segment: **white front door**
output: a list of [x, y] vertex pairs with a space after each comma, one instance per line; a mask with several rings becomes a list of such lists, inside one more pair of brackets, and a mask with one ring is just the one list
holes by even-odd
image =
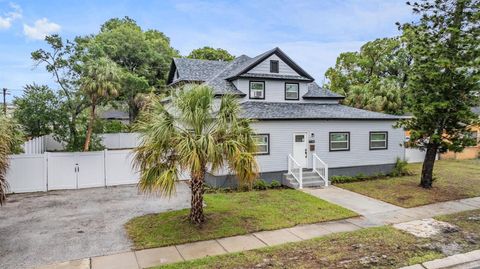
[[298, 162], [300, 166], [305, 167], [307, 166], [307, 133], [294, 133], [293, 136], [293, 158]]

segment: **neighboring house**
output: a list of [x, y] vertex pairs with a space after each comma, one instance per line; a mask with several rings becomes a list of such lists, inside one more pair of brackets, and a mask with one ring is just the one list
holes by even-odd
[[[283, 52], [278, 47], [252, 58], [242, 55], [230, 62], [200, 60], [181, 58], [173, 59], [167, 83], [173, 87], [178, 87], [186, 83], [204, 83], [211, 86], [217, 96], [232, 94], [237, 96], [243, 108], [243, 117], [257, 120], [252, 125], [256, 133], [258, 148], [257, 158], [260, 168], [261, 178], [267, 181], [282, 180], [284, 184], [295, 187], [323, 185], [326, 177], [324, 163], [328, 165], [328, 175], [348, 175], [386, 173], [390, 172], [394, 166], [397, 158], [405, 158], [403, 145], [404, 133], [402, 129], [396, 129], [392, 126], [402, 117], [353, 108], [339, 104], [344, 97], [319, 86], [309, 74]], [[207, 179], [209, 184], [217, 186], [230, 186], [235, 184], [234, 176], [229, 175], [229, 170], [211, 172]]]
[[100, 118], [104, 120], [116, 120], [121, 122], [124, 124], [129, 124], [129, 113], [121, 110], [111, 108], [101, 113], [100, 114]]
[[[472, 159], [479, 158], [480, 156], [480, 125], [472, 125], [474, 126], [470, 126], [471, 137], [475, 139], [477, 141], [477, 145], [475, 146], [467, 147], [461, 152], [448, 152], [440, 154], [439, 158], [443, 160], [453, 159], [457, 160]], [[473, 106], [472, 111], [480, 117], [480, 107], [474, 107]]]

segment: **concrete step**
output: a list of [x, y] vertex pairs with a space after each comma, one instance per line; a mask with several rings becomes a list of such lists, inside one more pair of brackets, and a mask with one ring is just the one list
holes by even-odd
[[[304, 188], [309, 187], [321, 187], [325, 186], [325, 182], [317, 175], [317, 177], [315, 178], [309, 178], [303, 179], [303, 186]], [[285, 176], [283, 179], [282, 184], [291, 188], [298, 189], [299, 187], [299, 183], [291, 176]]]

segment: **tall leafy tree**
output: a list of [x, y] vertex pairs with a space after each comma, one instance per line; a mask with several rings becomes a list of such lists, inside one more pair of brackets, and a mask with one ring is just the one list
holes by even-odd
[[407, 103], [406, 105], [404, 98], [408, 79], [407, 72], [411, 63], [411, 58], [408, 54], [404, 45], [399, 38], [384, 38], [368, 42], [362, 46], [359, 52], [349, 52], [341, 53], [337, 59], [335, 67], [329, 68], [325, 75], [329, 82], [325, 86], [332, 90], [345, 96], [344, 104], [355, 107], [395, 114], [401, 114], [405, 112]]
[[236, 58], [234, 57], [236, 56], [231, 55], [227, 50], [219, 48], [215, 48], [217, 49], [211, 47], [205, 46], [205, 47], [192, 50], [192, 52], [186, 57], [189, 58], [195, 59], [210, 60], [227, 61], [231, 61]]
[[50, 134], [59, 128], [63, 128], [68, 121], [68, 117], [63, 113], [59, 109], [61, 102], [57, 93], [45, 85], [40, 85], [32, 84], [24, 86], [24, 91], [22, 97], [16, 97], [13, 102], [15, 106], [14, 117], [24, 128], [26, 135], [34, 137]]
[[252, 137], [253, 133], [248, 120], [239, 118], [239, 104], [233, 96], [223, 96], [219, 108], [214, 103], [214, 93], [209, 87], [202, 85], [190, 86], [174, 97], [169, 110], [157, 99], [148, 108], [145, 115], [138, 123], [137, 129], [141, 134], [141, 143], [135, 150], [135, 164], [140, 170], [140, 177], [139, 188], [143, 191], [171, 195], [175, 190], [175, 183], [179, 177], [180, 171], [188, 171], [190, 175], [191, 200], [190, 221], [195, 224], [200, 225], [205, 221], [203, 210], [203, 198], [205, 177], [207, 169], [217, 170], [226, 164], [235, 172], [240, 181], [250, 186], [257, 175], [258, 169], [254, 154], [256, 148]]
[[8, 184], [6, 178], [7, 171], [9, 166], [9, 154], [12, 154], [21, 152], [20, 146], [23, 141], [23, 135], [22, 131], [20, 127], [14, 120], [3, 115], [0, 115], [0, 206], [4, 204], [6, 200], [6, 194], [8, 190]]
[[80, 81], [81, 85], [81, 91], [87, 96], [90, 101], [90, 105], [91, 111], [83, 150], [88, 151], [90, 147], [90, 143], [94, 124], [96, 117], [96, 106], [103, 101], [118, 94], [118, 84], [120, 73], [115, 63], [104, 57], [102, 58], [96, 59], [86, 63], [82, 77]]
[[76, 148], [81, 143], [77, 129], [77, 119], [82, 112], [91, 105], [79, 89], [79, 80], [81, 73], [84, 56], [81, 51], [76, 49], [77, 45], [73, 42], [64, 42], [60, 36], [55, 35], [45, 37], [45, 40], [50, 47], [50, 50], [38, 49], [30, 54], [36, 65], [43, 64], [48, 72], [52, 74], [54, 80], [59, 87], [59, 100], [61, 101], [57, 108], [62, 113], [68, 114], [68, 122], [66, 128], [60, 128], [57, 134], [60, 140], [65, 141], [72, 148]]
[[86, 46], [90, 51], [93, 48], [116, 63], [118, 66], [126, 71], [121, 83], [119, 90], [119, 100], [128, 102], [130, 119], [132, 122], [139, 112], [139, 108], [134, 100], [138, 94], [147, 93], [153, 91], [160, 92], [164, 90], [169, 69], [172, 58], [179, 55], [178, 51], [171, 47], [169, 38], [164, 34], [156, 30], [143, 31], [133, 19], [126, 17], [122, 19], [115, 18], [108, 21], [102, 25], [100, 33], [95, 36], [86, 37], [77, 40]]
[[426, 154], [422, 170], [420, 186], [431, 189], [433, 180], [433, 172], [436, 154], [447, 149], [457, 151], [473, 142], [467, 134], [469, 125], [477, 118], [470, 108], [477, 104], [480, 91], [480, 51], [479, 47], [480, 33], [480, 0], [437, 0], [416, 2], [411, 5], [415, 14], [420, 14], [420, 21], [416, 23], [409, 23], [402, 25], [403, 35], [408, 50], [413, 59], [413, 63], [409, 75], [409, 95], [414, 118], [406, 123], [406, 127], [412, 130], [411, 137], [415, 145], [426, 149]]

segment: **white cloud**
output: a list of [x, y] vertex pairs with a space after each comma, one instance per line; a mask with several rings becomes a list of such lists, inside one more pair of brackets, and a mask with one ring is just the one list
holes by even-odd
[[26, 24], [24, 24], [24, 33], [28, 38], [33, 39], [41, 40], [45, 38], [45, 36], [55, 33], [59, 32], [61, 28], [58, 24], [51, 22], [49, 22], [47, 18], [43, 18], [36, 21], [35, 22], [33, 26], [30, 26]]
[[8, 29], [12, 26], [12, 22], [22, 17], [22, 10], [19, 5], [12, 3], [9, 4], [9, 5], [12, 10], [10, 12], [6, 12], [3, 16], [0, 16], [0, 30], [4, 29]]

